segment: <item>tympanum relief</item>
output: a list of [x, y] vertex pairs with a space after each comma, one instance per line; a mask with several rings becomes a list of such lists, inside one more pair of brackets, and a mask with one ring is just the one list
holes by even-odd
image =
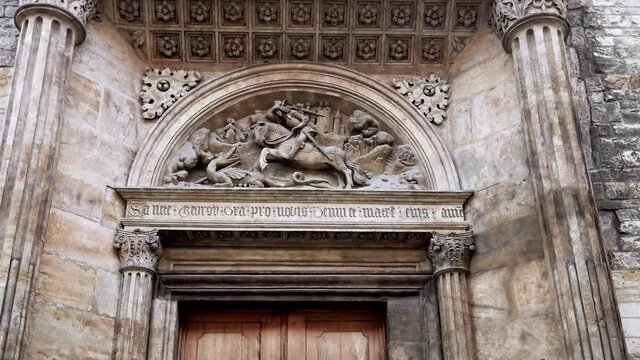
[[237, 119], [229, 118], [219, 127], [203, 127], [194, 131], [169, 160], [163, 180], [165, 186], [192, 187], [296, 187], [319, 188], [417, 189], [423, 188], [423, 175], [412, 148], [405, 144], [383, 127], [381, 121], [363, 110], [354, 110], [348, 115], [326, 102], [315, 104], [293, 104], [286, 100], [278, 100], [268, 109], [255, 110], [252, 114]]

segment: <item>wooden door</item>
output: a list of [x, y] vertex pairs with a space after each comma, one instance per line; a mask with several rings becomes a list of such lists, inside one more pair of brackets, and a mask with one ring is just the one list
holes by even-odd
[[193, 313], [182, 323], [180, 360], [385, 360], [385, 350], [383, 321], [379, 313], [363, 311], [298, 311], [294, 312], [239, 312]]
[[288, 316], [287, 351], [287, 360], [385, 360], [385, 354], [383, 322], [378, 313], [364, 312], [306, 311], [292, 313]]
[[253, 312], [236, 312], [232, 313], [220, 312], [218, 313], [195, 313], [188, 316], [182, 327], [181, 340], [180, 359], [187, 360], [281, 360], [283, 355], [282, 346], [282, 315], [275, 313]]

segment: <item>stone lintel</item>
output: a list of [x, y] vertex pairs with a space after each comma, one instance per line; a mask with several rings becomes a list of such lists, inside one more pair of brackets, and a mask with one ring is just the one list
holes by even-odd
[[261, 231], [332, 231], [350, 229], [347, 231], [454, 232], [466, 231], [468, 225], [464, 213], [464, 204], [472, 193], [467, 191], [444, 192], [415, 190], [405, 191], [321, 190], [307, 189], [257, 189], [235, 188], [231, 189], [191, 188], [184, 189], [160, 188], [117, 188], [117, 193], [127, 202], [125, 214], [121, 221], [126, 228], [143, 227], [164, 230], [189, 229]]

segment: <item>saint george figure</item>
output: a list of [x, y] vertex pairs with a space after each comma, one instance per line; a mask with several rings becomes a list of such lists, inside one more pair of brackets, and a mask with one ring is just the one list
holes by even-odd
[[277, 145], [291, 138], [296, 138], [286, 160], [292, 160], [300, 149], [304, 148], [305, 144], [309, 141], [326, 157], [328, 157], [323, 148], [317, 142], [315, 138], [318, 134], [318, 130], [310, 122], [311, 119], [309, 115], [322, 116], [305, 109], [300, 108], [288, 103], [285, 99], [282, 101], [275, 101], [273, 107], [269, 109], [265, 115], [267, 119], [273, 122], [281, 124], [291, 129], [290, 133], [278, 139], [268, 142], [268, 145]]

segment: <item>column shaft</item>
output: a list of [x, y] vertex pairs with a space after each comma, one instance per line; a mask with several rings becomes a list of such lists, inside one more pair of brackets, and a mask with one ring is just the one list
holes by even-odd
[[147, 347], [149, 331], [149, 321], [153, 288], [153, 273], [146, 270], [134, 270], [123, 270], [122, 275], [121, 298], [120, 298], [116, 332], [116, 360], [147, 360]]
[[535, 192], [541, 216], [541, 229], [545, 243], [546, 257], [551, 267], [569, 356], [574, 359], [623, 359], [621, 335], [605, 253], [597, 227], [596, 213], [574, 107], [564, 43], [566, 27], [563, 21], [555, 17], [542, 17], [523, 22], [510, 32], [509, 37], [519, 84], [519, 91], [531, 171], [534, 178]]
[[75, 34], [67, 18], [57, 16], [55, 11], [44, 15], [32, 14], [23, 19], [5, 120], [0, 126], [0, 137], [2, 144], [0, 151], [0, 242], [2, 249], [0, 256], [0, 294], [2, 298], [2, 311], [0, 317], [0, 352], [3, 358], [18, 358], [20, 350], [30, 290], [48, 214], [52, 172], [58, 139], [58, 135], [65, 85], [74, 47]]
[[464, 360], [475, 358], [469, 306], [468, 302], [467, 275], [463, 272], [447, 272], [438, 276], [437, 283], [439, 306], [442, 331], [443, 354], [445, 360]]
[[114, 245], [119, 251], [121, 266], [122, 279], [116, 327], [116, 347], [115, 360], [146, 360], [150, 325], [150, 318], [155, 270], [161, 253], [161, 247], [156, 230], [143, 231], [137, 228], [133, 231], [118, 229]]
[[437, 281], [437, 286], [443, 354], [444, 360], [470, 360], [475, 359], [475, 348], [470, 314], [467, 275], [472, 253], [475, 249], [474, 240], [470, 232], [457, 234], [442, 234], [434, 233], [429, 245], [429, 254]]

